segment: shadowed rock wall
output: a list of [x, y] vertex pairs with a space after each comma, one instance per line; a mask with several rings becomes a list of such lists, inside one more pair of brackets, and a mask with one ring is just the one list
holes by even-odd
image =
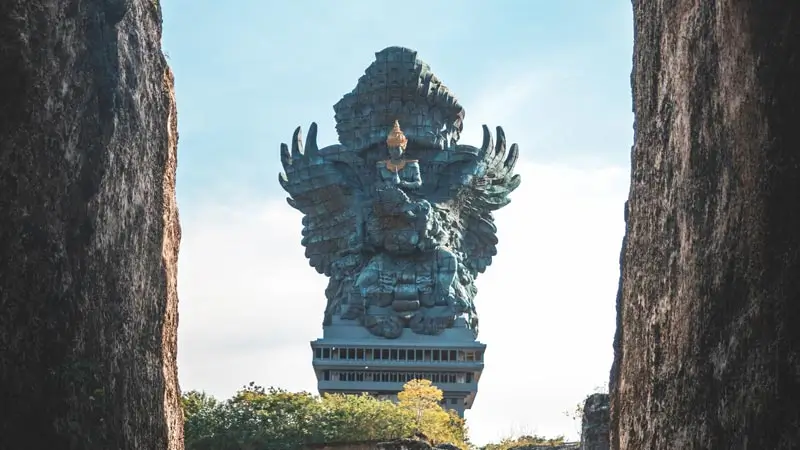
[[636, 122], [626, 236], [623, 248], [614, 367], [611, 376], [611, 419], [612, 449], [800, 449], [800, 192], [800, 2], [793, 0], [719, 0], [715, 1], [663, 0], [634, 0], [635, 42], [632, 81]]
[[172, 75], [161, 51], [161, 13], [157, 0], [3, 0], [0, 4], [0, 406], [0, 449], [182, 449], [182, 422], [175, 360], [177, 319], [176, 268], [180, 233], [175, 197], [177, 127]]
[[608, 394], [600, 393], [596, 393], [591, 395], [585, 400], [584, 404], [582, 417], [581, 442], [580, 450], [609, 450], [610, 446], [609, 437], [609, 398]]

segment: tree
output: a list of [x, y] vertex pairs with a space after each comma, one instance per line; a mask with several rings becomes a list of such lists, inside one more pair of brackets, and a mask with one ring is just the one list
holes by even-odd
[[447, 443], [461, 446], [465, 449], [468, 441], [466, 422], [453, 410], [445, 410], [437, 405], [436, 407], [422, 411], [421, 430], [434, 444]]
[[[228, 400], [221, 402], [201, 392], [191, 391], [184, 394], [182, 401], [185, 418], [185, 445], [187, 450], [234, 450], [251, 449], [284, 450], [301, 448], [304, 444], [374, 440], [388, 440], [410, 436], [419, 426], [416, 414], [409, 409], [389, 401], [380, 400], [367, 395], [326, 395], [321, 398], [304, 392], [293, 393], [273, 388], [263, 388], [251, 382]], [[440, 442], [450, 441], [457, 444], [466, 442], [466, 428], [462, 419], [451, 413], [446, 412], [434, 403], [435, 408], [424, 409], [421, 418], [423, 432]]]
[[226, 431], [230, 442], [236, 442], [239, 448], [263, 448], [264, 443], [269, 443], [270, 449], [287, 450], [295, 449], [309, 441], [309, 437], [313, 435], [318, 408], [317, 399], [307, 392], [293, 393], [281, 389], [271, 388], [265, 389], [251, 382], [225, 404], [224, 414], [227, 427]]
[[204, 392], [196, 391], [192, 390], [187, 392], [182, 395], [181, 404], [185, 416], [193, 416], [214, 407], [218, 402], [214, 397], [210, 396]]
[[431, 380], [421, 379], [410, 381], [404, 385], [403, 389], [398, 395], [398, 406], [413, 413], [416, 420], [417, 429], [427, 436], [434, 443], [448, 443], [467, 448], [468, 443], [466, 422], [453, 411], [446, 411], [440, 405], [443, 395], [442, 391], [432, 384]]
[[185, 448], [211, 448], [209, 443], [213, 444], [214, 434], [219, 428], [220, 415], [219, 412], [219, 402], [213, 397], [198, 391], [190, 391], [183, 394], [181, 400], [181, 404], [184, 416], [184, 424]]
[[415, 417], [410, 411], [400, 408], [392, 402], [379, 400], [367, 395], [347, 395], [335, 394], [322, 397], [320, 412], [317, 423], [319, 436], [315, 441], [324, 442], [373, 440], [392, 439], [406, 437], [412, 434], [416, 427]]
[[433, 385], [430, 380], [422, 379], [417, 379], [409, 381], [405, 384], [402, 391], [398, 395], [399, 406], [406, 408], [414, 412], [417, 418], [418, 425], [420, 425], [422, 420], [423, 412], [427, 410], [431, 410], [437, 407], [441, 409], [440, 404], [443, 397], [442, 391]]
[[316, 398], [305, 392], [292, 393], [272, 388], [266, 389], [251, 382], [226, 401], [219, 402], [205, 394], [192, 391], [184, 394], [182, 401], [185, 415], [185, 446], [187, 450], [231, 450], [254, 449], [286, 450], [295, 449], [307, 442], [314, 432], [318, 403]]

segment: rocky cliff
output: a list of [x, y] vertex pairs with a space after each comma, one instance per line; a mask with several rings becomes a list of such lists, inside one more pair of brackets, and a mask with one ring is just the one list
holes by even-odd
[[567, 443], [559, 445], [527, 445], [509, 448], [509, 450], [584, 450], [580, 443]]
[[3, 0], [0, 4], [0, 406], [0, 449], [182, 449], [182, 416], [179, 408], [175, 358], [177, 317], [176, 268], [180, 235], [175, 198], [177, 128], [172, 76], [161, 51], [161, 11], [156, 0]]
[[800, 449], [800, 174], [800, 2], [792, 0], [669, 0], [634, 0], [635, 42], [632, 80], [635, 117], [635, 138], [625, 243], [623, 247], [614, 366], [611, 377], [611, 419], [612, 449]]
[[445, 444], [434, 446], [424, 440], [415, 438], [399, 439], [383, 442], [376, 442], [370, 441], [343, 443], [321, 444], [308, 445], [303, 449], [308, 450], [372, 450], [376, 449], [381, 450], [458, 450], [459, 448], [453, 445]]
[[608, 394], [596, 393], [591, 395], [585, 400], [583, 409], [581, 429], [581, 443], [580, 450], [609, 450], [610, 446], [609, 437], [609, 398]]

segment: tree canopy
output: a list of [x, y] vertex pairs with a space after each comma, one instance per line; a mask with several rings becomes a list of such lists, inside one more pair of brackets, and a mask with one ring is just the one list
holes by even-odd
[[488, 444], [480, 448], [480, 450], [509, 450], [526, 448], [534, 446], [539, 447], [555, 447], [565, 445], [565, 440], [564, 436], [558, 436], [554, 438], [547, 438], [536, 435], [524, 435], [524, 436], [504, 438], [500, 442]]
[[220, 401], [202, 392], [190, 391], [183, 395], [182, 404], [185, 416], [185, 446], [187, 450], [295, 450], [307, 444], [379, 440], [388, 440], [410, 436], [416, 431], [422, 432], [434, 443], [450, 443], [466, 449], [468, 444], [466, 422], [452, 411], [446, 411], [439, 405], [443, 393], [427, 380], [412, 380], [398, 396], [398, 404], [366, 395], [328, 395], [317, 397], [306, 392], [294, 393], [274, 388], [264, 388], [253, 383], [244, 387], [229, 399]]

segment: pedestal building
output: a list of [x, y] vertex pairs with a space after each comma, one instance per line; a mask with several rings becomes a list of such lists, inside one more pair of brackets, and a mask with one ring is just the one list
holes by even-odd
[[475, 340], [467, 328], [451, 328], [436, 336], [417, 335], [408, 330], [399, 338], [390, 340], [372, 335], [351, 321], [350, 323], [337, 323], [324, 327], [323, 338], [310, 342], [313, 353], [313, 365], [316, 375], [320, 394], [329, 393], [355, 394], [366, 393], [382, 398], [395, 400], [405, 383], [414, 379], [427, 379], [444, 392], [442, 406], [456, 411], [463, 417], [464, 411], [472, 407], [478, 391], [478, 384], [484, 365], [483, 360], [485, 345]]

